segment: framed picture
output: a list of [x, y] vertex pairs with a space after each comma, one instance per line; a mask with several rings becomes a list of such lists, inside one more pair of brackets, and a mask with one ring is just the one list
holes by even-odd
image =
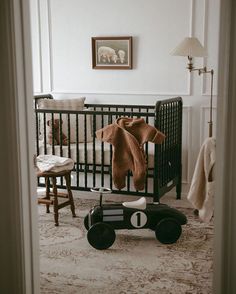
[[132, 37], [92, 37], [92, 68], [95, 69], [132, 69]]

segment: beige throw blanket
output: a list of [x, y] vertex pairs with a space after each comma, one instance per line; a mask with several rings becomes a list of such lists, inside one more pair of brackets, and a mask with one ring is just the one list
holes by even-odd
[[215, 177], [214, 173], [215, 165], [216, 142], [215, 138], [207, 138], [201, 147], [197, 160], [189, 192], [187, 198], [190, 201], [194, 208], [198, 209], [200, 219], [205, 222], [209, 222], [213, 215], [214, 204], [213, 202], [215, 186]]

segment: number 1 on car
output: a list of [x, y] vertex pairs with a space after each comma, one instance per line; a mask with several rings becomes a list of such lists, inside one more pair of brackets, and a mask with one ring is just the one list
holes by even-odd
[[140, 211], [136, 211], [138, 212], [133, 213], [130, 219], [130, 221], [133, 227], [137, 228], [141, 228], [144, 227], [147, 222], [147, 217], [145, 213]]

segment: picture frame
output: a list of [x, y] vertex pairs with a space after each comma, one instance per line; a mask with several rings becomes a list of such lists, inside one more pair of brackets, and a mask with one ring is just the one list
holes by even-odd
[[126, 36], [122, 37], [91, 37], [92, 45], [92, 68], [95, 69], [119, 69], [117, 70], [126, 69], [132, 69], [132, 36]]

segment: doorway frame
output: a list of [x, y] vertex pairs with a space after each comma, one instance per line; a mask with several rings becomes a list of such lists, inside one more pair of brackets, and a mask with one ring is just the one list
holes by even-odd
[[214, 264], [213, 287], [213, 293], [218, 294], [226, 293], [227, 294], [235, 293], [236, 285], [235, 273], [236, 271], [236, 236], [235, 232], [236, 224], [236, 200], [235, 196], [236, 186], [236, 134], [235, 130], [236, 120], [236, 36], [236, 4], [234, 0], [221, 0], [220, 15], [219, 61], [218, 95], [217, 104], [217, 128], [216, 167], [216, 187], [214, 219]]
[[36, 196], [36, 179], [33, 162], [34, 148], [33, 143], [34, 133], [33, 112], [32, 114], [33, 102], [33, 90], [31, 44], [30, 21], [30, 0], [2, 0], [0, 3], [0, 34], [1, 38], [0, 51], [0, 60], [1, 106], [0, 108], [1, 150], [0, 154], [1, 158], [1, 195], [0, 230], [1, 234], [0, 249], [1, 270], [0, 281], [0, 285], [1, 293], [34, 294], [39, 293], [39, 247]]
[[[2, 158], [2, 169], [4, 173], [1, 178], [3, 190], [3, 194], [12, 197], [3, 197], [2, 207], [8, 209], [1, 209], [1, 236], [4, 241], [0, 256], [3, 257], [1, 281], [1, 288], [10, 287], [11, 293], [39, 293], [39, 269], [37, 217], [35, 196], [36, 186], [33, 164], [33, 147], [31, 143], [34, 137], [32, 110], [32, 101], [33, 91], [31, 49], [30, 26], [30, 0], [2, 0], [0, 6], [0, 16], [1, 20], [0, 27], [5, 46], [1, 46], [1, 61], [5, 61], [1, 69], [2, 93], [2, 103], [0, 112], [1, 126], [1, 133], [6, 139], [1, 146], [1, 153], [10, 155]], [[236, 189], [236, 135], [232, 126], [235, 125], [236, 109], [236, 50], [236, 19], [231, 16], [236, 14], [236, 5], [233, 0], [221, 0], [220, 58], [219, 63], [220, 72], [219, 79], [219, 92], [217, 118], [217, 164], [216, 168], [217, 188], [215, 207], [214, 269], [213, 290], [216, 294], [224, 293], [228, 294], [232, 293], [236, 287], [236, 281], [234, 277], [236, 270], [236, 235], [234, 231], [236, 224], [236, 200], [234, 196]], [[10, 224], [10, 229], [4, 230], [5, 223]], [[13, 242], [11, 246], [7, 246], [7, 242]]]

